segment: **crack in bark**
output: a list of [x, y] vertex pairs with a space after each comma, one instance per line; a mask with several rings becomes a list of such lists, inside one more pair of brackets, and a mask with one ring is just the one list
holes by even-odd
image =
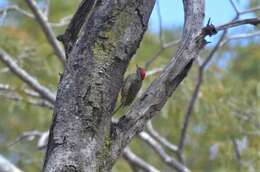
[[135, 10], [138, 17], [139, 17], [143, 30], [146, 30], [147, 23], [146, 25], [143, 19], [143, 13], [142, 15], [140, 8], [139, 10], [140, 6], [141, 0], [138, 6], [137, 6]]
[[65, 172], [79, 172], [79, 171], [75, 165], [65, 165], [63, 169], [60, 171]]

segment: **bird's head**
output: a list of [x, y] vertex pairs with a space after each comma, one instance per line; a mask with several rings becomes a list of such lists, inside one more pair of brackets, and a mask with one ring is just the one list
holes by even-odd
[[146, 72], [144, 68], [140, 67], [137, 65], [136, 64], [137, 68], [136, 72], [138, 79], [143, 80], [144, 80], [146, 76]]

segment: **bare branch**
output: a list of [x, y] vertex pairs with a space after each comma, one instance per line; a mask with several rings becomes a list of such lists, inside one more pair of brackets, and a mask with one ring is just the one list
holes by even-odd
[[[0, 83], [0, 91], [6, 91], [15, 92], [17, 89], [7, 84], [4, 84]], [[26, 89], [22, 89], [23, 93], [29, 96], [34, 97], [35, 97], [39, 98], [39, 94], [36, 92], [32, 90], [28, 89], [24, 88]]]
[[178, 147], [175, 145], [171, 143], [166, 139], [164, 137], [160, 136], [160, 134], [154, 129], [151, 121], [150, 120], [147, 124], [147, 130], [149, 134], [153, 137], [161, 144], [170, 150], [175, 153], [178, 151]]
[[3, 172], [22, 172], [22, 170], [21, 170], [17, 167], [4, 157], [0, 154], [0, 171]]
[[236, 5], [233, 0], [229, 0], [229, 1], [231, 5], [235, 11], [236, 12], [236, 16], [237, 16], [249, 13], [258, 11], [259, 9], [260, 11], [260, 7], [256, 7], [248, 9], [243, 11], [239, 11], [237, 6]]
[[234, 149], [236, 158], [238, 162], [238, 168], [241, 169], [242, 165], [241, 156], [237, 141], [235, 141], [237, 140], [233, 138], [231, 139]]
[[34, 18], [33, 14], [32, 14], [29, 12], [21, 8], [16, 5], [9, 5], [11, 6], [7, 6], [5, 7], [0, 9], [0, 13], [6, 11], [14, 10], [20, 13], [25, 16], [29, 17], [30, 18]]
[[251, 38], [251, 37], [260, 36], [260, 31], [255, 31], [257, 32], [248, 33], [244, 33], [231, 36], [228, 37], [222, 41], [220, 46], [222, 47], [224, 45], [228, 42], [232, 40], [240, 39]]
[[[8, 144], [8, 147], [10, 147], [24, 140], [31, 141], [35, 139], [36, 138], [38, 138], [38, 142], [37, 145], [38, 149], [46, 148], [48, 141], [49, 133], [48, 131], [44, 132], [36, 131], [36, 130], [34, 131], [28, 131], [23, 133], [12, 142]], [[141, 169], [145, 172], [158, 172], [160, 171], [150, 164], [146, 162], [135, 154], [133, 153], [129, 147], [126, 147], [124, 151], [123, 152], [123, 158], [130, 163]]]
[[255, 7], [253, 8], [252, 8], [239, 12], [240, 15], [247, 14], [248, 13], [255, 12], [260, 10], [260, 7]]
[[36, 131], [28, 131], [23, 133], [13, 141], [7, 145], [9, 146], [7, 147], [10, 147], [18, 143], [19, 142], [23, 141], [24, 140], [31, 141], [33, 140], [37, 137], [42, 137], [40, 136], [44, 133], [42, 132], [41, 132], [34, 130]]
[[[116, 131], [115, 145], [114, 149], [119, 149], [125, 146], [131, 139], [134, 135], [142, 131], [147, 121], [151, 119], [163, 106], [167, 100], [172, 94], [183, 79], [184, 79], [192, 64], [194, 59], [197, 57], [201, 48], [198, 44], [204, 37], [199, 34], [201, 30], [203, 20], [204, 12], [204, 0], [190, 0], [184, 1], [185, 17], [186, 21], [184, 27], [182, 40], [178, 49], [175, 55], [170, 62], [164, 69], [160, 76], [156, 79], [141, 97], [135, 101], [128, 112], [124, 116], [120, 118], [119, 122], [116, 124], [114, 133]], [[117, 150], [113, 151], [117, 153]]]
[[214, 55], [220, 47], [221, 43], [224, 39], [227, 34], [227, 30], [225, 30], [220, 37], [217, 43], [211, 51], [207, 58], [204, 60], [200, 67], [202, 71], [203, 70], [204, 70], [206, 66], [210, 61], [213, 57]]
[[29, 74], [23, 69], [15, 63], [15, 62], [9, 54], [0, 49], [0, 59], [14, 74], [27, 84], [35, 91], [39, 93], [42, 97], [43, 98], [47, 100], [51, 103], [54, 103], [55, 101], [55, 94], [53, 93], [48, 89], [42, 85], [33, 77]]
[[[183, 126], [181, 132], [180, 141], [178, 147], [178, 156], [180, 161], [183, 162], [183, 154], [182, 154], [186, 136], [189, 124], [190, 117], [191, 117], [194, 105], [198, 96], [199, 91], [203, 80], [203, 73], [206, 66], [213, 57], [217, 50], [220, 48], [221, 44], [225, 37], [227, 33], [227, 30], [225, 30], [222, 34], [220, 38], [215, 46], [208, 56], [204, 61], [202, 64], [199, 64], [198, 77], [196, 83], [195, 89], [193, 92], [192, 98], [191, 99], [188, 105], [187, 110], [185, 114]], [[234, 21], [237, 17], [238, 19], [238, 12], [237, 14], [233, 20]], [[233, 2], [232, 0], [231, 2]]]
[[53, 30], [52, 29], [46, 18], [37, 6], [36, 1], [30, 0], [25, 0], [28, 6], [29, 6], [33, 13], [37, 21], [40, 25], [48, 41], [52, 47], [55, 53], [58, 57], [60, 61], [64, 64], [65, 62], [65, 57], [64, 52], [62, 48], [57, 40]]
[[61, 19], [60, 20], [59, 22], [55, 23], [51, 23], [49, 24], [53, 27], [62, 27], [68, 25], [70, 20], [71, 20], [72, 16], [73, 15], [69, 15], [67, 16], [66, 16]]
[[49, 109], [53, 109], [53, 104], [41, 98], [39, 94], [36, 92], [32, 90], [28, 89], [18, 89], [20, 94], [20, 91], [22, 91], [22, 93], [28, 97], [24, 98], [24, 96], [20, 96], [17, 92], [16, 94], [17, 89], [12, 87], [11, 86], [6, 84], [1, 84], [0, 82], [0, 95], [10, 100], [17, 101], [22, 101], [29, 104], [37, 106], [44, 107]]
[[150, 164], [146, 162], [142, 159], [133, 153], [129, 147], [126, 147], [123, 152], [123, 158], [127, 161], [135, 166], [136, 166], [141, 169], [145, 172], [159, 172], [159, 170], [154, 167]]
[[9, 147], [13, 146], [18, 143], [25, 140], [28, 141], [32, 141], [36, 139], [38, 139], [37, 142], [37, 148], [40, 150], [42, 150], [46, 148], [47, 146], [49, 135], [49, 131], [45, 131], [43, 132], [35, 130], [31, 131], [28, 131], [24, 132], [13, 141], [6, 146]]
[[[31, 141], [35, 139], [36, 138], [38, 138], [38, 141], [37, 145], [38, 149], [41, 149], [46, 147], [47, 145], [49, 133], [48, 131], [44, 132], [42, 132], [34, 130], [35, 131], [28, 131], [23, 133], [12, 142], [8, 144], [8, 147], [10, 147], [24, 140]], [[150, 164], [146, 162], [135, 154], [133, 153], [129, 147], [126, 147], [124, 151], [123, 152], [123, 158], [130, 163], [135, 166], [141, 169], [146, 172], [158, 172], [160, 171]]]
[[236, 15], [239, 15], [239, 11], [236, 5], [233, 1], [234, 0], [229, 0], [229, 1], [236, 13]]
[[25, 98], [22, 97], [17, 95], [11, 94], [4, 94], [0, 92], [0, 95], [10, 100], [16, 101], [16, 102], [20, 101], [18, 102], [22, 101], [31, 105], [43, 107], [47, 108], [52, 110], [53, 109], [53, 105], [47, 101], [42, 99]]
[[216, 52], [219, 48], [222, 41], [226, 35], [227, 33], [226, 29], [222, 34], [220, 38], [217, 43], [208, 56], [200, 66], [199, 65], [198, 75], [194, 91], [193, 92], [192, 96], [187, 108], [186, 112], [184, 116], [184, 120], [183, 125], [181, 132], [180, 139], [178, 147], [178, 157], [181, 162], [183, 162], [184, 161], [182, 153], [185, 142], [186, 137], [190, 119], [192, 114], [193, 109], [199, 93], [200, 87], [202, 83], [203, 79], [203, 73], [206, 66], [213, 57]]
[[256, 24], [260, 23], [260, 20], [256, 18], [237, 21], [236, 20], [239, 16], [240, 14], [237, 8], [232, 0], [230, 0], [230, 2], [235, 10], [236, 11], [236, 15], [232, 21], [226, 24], [220, 26], [215, 28], [218, 32], [220, 30], [224, 30], [224, 31], [222, 35], [216, 45], [210, 53], [208, 57], [206, 59], [199, 67], [198, 76], [194, 92], [190, 101], [186, 112], [182, 129], [181, 133], [180, 140], [178, 148], [178, 157], [181, 162], [183, 162], [183, 155], [182, 153], [185, 141], [185, 139], [189, 123], [189, 122], [192, 112], [195, 102], [198, 96], [199, 90], [202, 83], [203, 77], [203, 72], [205, 68], [209, 62], [213, 57], [215, 53], [223, 44], [224, 39], [226, 34], [227, 34], [227, 29], [233, 27], [234, 27], [245, 24], [249, 24], [258, 25]]
[[258, 18], [249, 18], [251, 19], [246, 19], [234, 21], [218, 26], [216, 28], [217, 31], [223, 30], [239, 26], [241, 25], [250, 24], [255, 26], [259, 24], [260, 23], [260, 19]]
[[203, 71], [201, 70], [199, 70], [199, 72], [196, 84], [195, 89], [193, 92], [193, 94], [189, 103], [187, 110], [185, 114], [183, 126], [181, 132], [180, 143], [179, 141], [178, 150], [179, 159], [182, 163], [183, 161], [182, 153], [185, 141], [187, 131], [190, 119], [192, 113], [193, 107], [198, 96], [198, 95], [200, 88], [203, 76]]
[[160, 144], [145, 132], [141, 132], [139, 135], [142, 139], [143, 140], [153, 148], [153, 149], [159, 156], [163, 161], [165, 163], [169, 166], [175, 169], [180, 172], [190, 172], [190, 170], [186, 167], [168, 155], [164, 150]]

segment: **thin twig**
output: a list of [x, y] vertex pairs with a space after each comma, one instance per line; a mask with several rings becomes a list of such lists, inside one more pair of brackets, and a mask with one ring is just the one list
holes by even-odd
[[193, 109], [199, 93], [200, 87], [202, 83], [203, 79], [203, 73], [206, 66], [210, 61], [213, 57], [216, 52], [219, 48], [222, 41], [225, 37], [227, 33], [226, 29], [222, 34], [220, 38], [217, 43], [208, 56], [202, 63], [199, 67], [198, 71], [198, 75], [194, 91], [193, 92], [191, 99], [189, 102], [186, 112], [184, 116], [184, 120], [183, 125], [180, 136], [180, 139], [178, 147], [178, 157], [181, 162], [184, 162], [183, 155], [183, 150], [186, 138], [188, 128], [190, 119], [192, 114]]
[[141, 169], [145, 172], [159, 172], [159, 170], [155, 168], [155, 167], [150, 164], [146, 162], [135, 154], [133, 153], [129, 147], [126, 147], [123, 152], [123, 158], [131, 164], [134, 164], [132, 165]]
[[217, 51], [220, 47], [221, 43], [224, 39], [227, 34], [227, 30], [225, 30], [220, 37], [217, 43], [213, 49], [211, 51], [206, 59], [205, 59], [201, 65], [202, 70], [204, 70], [206, 66], [211, 60]]
[[244, 33], [231, 36], [230, 36], [223, 40], [220, 46], [222, 47], [223, 46], [228, 42], [232, 40], [240, 39], [251, 38], [251, 37], [260, 36], [260, 31], [255, 31], [257, 32], [248, 33]]
[[250, 24], [255, 26], [259, 24], [260, 23], [260, 19], [258, 18], [249, 18], [251, 19], [246, 19], [240, 20], [229, 22], [227, 23], [216, 27], [216, 30], [219, 31], [235, 27], [247, 24]]
[[22, 97], [17, 95], [11, 94], [4, 94], [0, 92], [0, 96], [3, 96], [4, 98], [18, 102], [19, 100], [19, 102], [22, 101], [31, 105], [43, 107], [47, 108], [52, 110], [53, 109], [53, 105], [47, 101], [42, 99], [25, 98]]
[[17, 167], [11, 162], [3, 156], [0, 154], [0, 171], [3, 172], [22, 172], [22, 170]]
[[[17, 101], [23, 101], [32, 105], [43, 107], [45, 107], [49, 109], [53, 109], [53, 104], [41, 98], [39, 94], [36, 92], [30, 89], [21, 89], [19, 88], [17, 89], [7, 84], [1, 84], [0, 82], [0, 95], [10, 100]], [[19, 90], [19, 94], [21, 92], [28, 97], [24, 98], [24, 96], [21, 96], [15, 91]]]
[[230, 3], [236, 13], [236, 15], [239, 15], [240, 14], [238, 9], [236, 5], [233, 1], [234, 0], [229, 0]]
[[151, 146], [153, 150], [157, 153], [164, 163], [180, 172], [190, 172], [190, 171], [187, 167], [180, 163], [176, 160], [174, 159], [166, 153], [162, 146], [154, 139], [148, 134], [145, 132], [141, 132], [139, 135], [142, 139], [143, 140], [150, 146]]
[[175, 145], [171, 143], [166, 139], [163, 137], [154, 129], [151, 121], [149, 121], [146, 126], [147, 128], [148, 133], [161, 144], [170, 150], [175, 153], [178, 151], [178, 147]]
[[[20, 90], [19, 88], [17, 89], [7, 84], [4, 84], [0, 83], [0, 91], [6, 91], [15, 92], [16, 90]], [[36, 92], [32, 90], [28, 89], [24, 88], [26, 89], [22, 89], [22, 92], [27, 95], [32, 97], [36, 97], [39, 98], [39, 94]]]
[[238, 145], [236, 139], [232, 138], [231, 140], [234, 148], [235, 154], [235, 156], [238, 162], [238, 166], [239, 170], [241, 169], [242, 165], [241, 156]]
[[47, 17], [46, 18], [37, 6], [36, 2], [32, 0], [25, 0], [25, 1], [30, 8], [34, 15], [37, 21], [40, 25], [48, 41], [52, 47], [55, 53], [58, 57], [60, 61], [64, 64], [65, 62], [65, 56], [64, 52], [62, 48], [57, 40], [53, 30], [48, 22]]
[[240, 16], [241, 15], [249, 13], [255, 12], [260, 10], [260, 7], [259, 6], [257, 7], [252, 8], [239, 12]]
[[41, 136], [43, 132], [41, 132], [34, 130], [36, 131], [28, 131], [23, 133], [13, 141], [6, 146], [9, 147], [10, 147], [18, 143], [19, 142], [24, 141], [22, 140], [26, 140], [30, 141], [34, 139], [36, 137], [41, 137]]
[[16, 5], [9, 5], [11, 6], [7, 6], [5, 7], [0, 9], [0, 13], [6, 11], [14, 10], [25, 16], [29, 17], [30, 18], [34, 18], [34, 15], [27, 11], [21, 8]]
[[[184, 163], [183, 150], [188, 129], [189, 123], [192, 113], [194, 106], [198, 96], [201, 85], [203, 81], [203, 77], [204, 71], [206, 67], [211, 60], [218, 49], [220, 48], [223, 41], [228, 31], [229, 26], [234, 26], [235, 23], [233, 22], [241, 23], [241, 21], [236, 21], [239, 17], [239, 13], [235, 5], [232, 0], [230, 0], [230, 2], [234, 9], [237, 11], [235, 17], [228, 23], [224, 25], [217, 27], [216, 30], [223, 30], [220, 28], [225, 28], [224, 31], [221, 36], [217, 43], [208, 56], [203, 62], [199, 62], [199, 66], [197, 79], [194, 91], [193, 92], [191, 99], [189, 102], [186, 112], [184, 116], [184, 120], [181, 132], [180, 137], [178, 148], [178, 158], [180, 161], [180, 162]], [[226, 26], [224, 27], [221, 26]]]
[[27, 84], [35, 91], [39, 93], [42, 97], [43, 98], [47, 100], [51, 103], [54, 103], [55, 101], [55, 94], [53, 93], [47, 88], [42, 85], [32, 76], [26, 72], [26, 71], [16, 64], [16, 63], [10, 55], [0, 49], [0, 59], [14, 74]]
[[188, 128], [191, 115], [192, 115], [193, 108], [199, 93], [200, 88], [203, 76], [203, 72], [200, 68], [199, 70], [199, 73], [197, 79], [196, 85], [194, 90], [190, 101], [184, 117], [184, 120], [181, 132], [180, 139], [178, 147], [178, 157], [181, 163], [182, 162], [183, 164], [184, 160], [183, 155], [183, 150], [186, 138]]
[[51, 23], [49, 24], [53, 27], [62, 27], [68, 25], [70, 20], [71, 20], [72, 16], [73, 15], [70, 15], [66, 16], [60, 19], [60, 21], [55, 23]]

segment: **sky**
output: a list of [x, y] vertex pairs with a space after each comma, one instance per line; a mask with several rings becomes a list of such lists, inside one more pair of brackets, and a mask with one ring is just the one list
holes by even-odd
[[[163, 27], [170, 28], [178, 27], [182, 25], [184, 16], [183, 9], [182, 0], [158, 0], [159, 4]], [[205, 0], [206, 4], [205, 9], [205, 15], [206, 13], [205, 20], [207, 21], [209, 17], [210, 17], [213, 24], [218, 25], [225, 23], [229, 21], [235, 16], [235, 12], [232, 7], [228, 0]], [[158, 31], [159, 25], [157, 12], [158, 4], [157, 4], [154, 9], [151, 18], [151, 28], [149, 28], [153, 31]], [[249, 0], [240, 0], [239, 3], [235, 1], [237, 5], [239, 10], [247, 9]], [[246, 15], [242, 17], [245, 18], [252, 17], [252, 15]]]
[[[157, 12], [158, 5], [158, 3], [160, 8], [162, 19], [162, 23], [163, 27], [170, 28], [178, 27], [182, 25], [183, 23], [183, 11], [182, 0], [159, 0], [153, 11], [151, 18], [150, 30], [155, 32], [158, 31], [159, 25]], [[205, 0], [206, 4], [206, 12], [205, 21], [206, 19], [207, 21], [210, 16], [213, 23], [213, 24], [217, 25], [222, 24], [229, 21], [235, 14], [234, 10], [233, 10], [231, 4], [230, 6], [229, 0]], [[241, 0], [239, 1], [234, 1], [238, 6], [239, 10], [245, 9], [248, 5], [249, 0]], [[0, 8], [6, 4], [7, 4], [8, 0], [0, 0]], [[253, 17], [249, 15], [248, 15], [244, 17]]]

